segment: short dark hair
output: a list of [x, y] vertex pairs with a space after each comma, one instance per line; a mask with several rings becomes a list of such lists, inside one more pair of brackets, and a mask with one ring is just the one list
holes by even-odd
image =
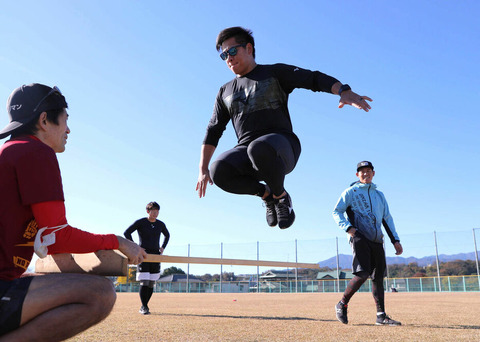
[[160, 210], [160, 207], [158, 203], [154, 201], [150, 202], [149, 202], [146, 207], [146, 210], [149, 211], [153, 209], [157, 209]]
[[58, 118], [64, 111], [68, 106], [65, 100], [64, 96], [58, 93], [53, 93], [45, 99], [39, 107], [37, 111], [38, 114], [34, 117], [34, 119], [18, 128], [18, 129], [13, 131], [10, 138], [13, 138], [25, 135], [33, 135], [37, 133], [38, 129], [37, 124], [41, 113], [46, 112], [47, 114], [46, 120], [58, 126], [59, 123]]
[[255, 45], [253, 36], [251, 30], [242, 27], [233, 27], [227, 28], [221, 31], [218, 35], [216, 41], [216, 49], [220, 52], [223, 42], [233, 37], [238, 44], [245, 44], [250, 43], [253, 48], [253, 58], [255, 58]]
[[[29, 135], [35, 135], [39, 129], [37, 125], [41, 112], [36, 118], [27, 124], [23, 125], [16, 130], [11, 133], [11, 138], [15, 138], [20, 136]], [[60, 108], [62, 109], [58, 109], [50, 110], [46, 111], [47, 115], [46, 120], [58, 126], [59, 122], [58, 119], [60, 115], [64, 112], [65, 108]]]

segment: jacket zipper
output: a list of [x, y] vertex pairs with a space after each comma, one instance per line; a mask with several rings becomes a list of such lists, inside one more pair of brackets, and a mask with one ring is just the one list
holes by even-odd
[[375, 239], [376, 242], [377, 240], [377, 236], [378, 234], [376, 226], [376, 217], [374, 213], [373, 214], [373, 209], [372, 202], [370, 194], [371, 184], [370, 184], [367, 191], [369, 199], [370, 205], [370, 210], [374, 220]]

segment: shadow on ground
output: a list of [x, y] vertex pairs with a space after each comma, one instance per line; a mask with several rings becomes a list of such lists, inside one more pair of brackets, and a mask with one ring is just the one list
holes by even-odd
[[[472, 325], [440, 325], [424, 324], [426, 325], [418, 324], [402, 324], [402, 325], [395, 328], [398, 328], [405, 327], [405, 326], [418, 328], [423, 329], [427, 328], [436, 329], [444, 329], [465, 330], [480, 330], [480, 326]], [[369, 326], [376, 325], [373, 323], [371, 324], [351, 324], [349, 325], [358, 326]]]
[[283, 317], [261, 316], [253, 316], [221, 315], [203, 314], [205, 315], [199, 314], [184, 314], [162, 313], [151, 313], [151, 315], [162, 316], [190, 317], [213, 318], [223, 318], [244, 319], [248, 319], [269, 320], [292, 321], [298, 320], [299, 321], [303, 321], [326, 322], [333, 322], [337, 320], [330, 320], [316, 319], [305, 317]]

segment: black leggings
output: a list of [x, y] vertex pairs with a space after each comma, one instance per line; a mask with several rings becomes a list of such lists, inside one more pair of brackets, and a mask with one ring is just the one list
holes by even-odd
[[142, 281], [139, 290], [139, 295], [141, 300], [142, 306], [148, 307], [148, 303], [153, 293], [155, 281]]
[[285, 175], [291, 172], [294, 168], [300, 155], [301, 149], [299, 141], [281, 134], [271, 133], [260, 137], [251, 142], [248, 146], [238, 146], [221, 154], [210, 167], [210, 174], [213, 181], [216, 185], [225, 191], [237, 194], [246, 194], [262, 196], [265, 190], [265, 185], [259, 182], [263, 181], [268, 185], [274, 195], [279, 196], [284, 192], [284, 181]]
[[[351, 298], [358, 290], [368, 278], [369, 276], [368, 272], [364, 271], [363, 271], [357, 273], [348, 284], [343, 295], [342, 302], [347, 305]], [[377, 277], [372, 280], [372, 293], [376, 306], [378, 312], [385, 312], [384, 287], [383, 282], [383, 278]]]

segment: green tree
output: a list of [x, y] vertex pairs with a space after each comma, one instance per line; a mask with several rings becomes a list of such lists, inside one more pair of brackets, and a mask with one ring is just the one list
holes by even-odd
[[235, 280], [235, 276], [233, 272], [223, 272], [222, 275], [222, 280], [225, 281], [233, 281]]
[[213, 280], [213, 278], [211, 274], [207, 273], [208, 274], [205, 274], [201, 276], [198, 277], [204, 281], [208, 282]]
[[164, 270], [161, 276], [163, 277], [166, 276], [174, 274], [187, 274], [181, 269], [173, 266]]
[[460, 260], [457, 260], [444, 263], [440, 263], [440, 275], [469, 275], [476, 274], [476, 263], [472, 260], [465, 260], [467, 261]]
[[426, 277], [426, 270], [424, 269], [420, 269], [419, 271], [415, 273], [412, 277], [417, 278], [422, 277]]
[[[424, 267], [418, 266], [418, 264], [414, 262], [407, 265], [399, 264], [388, 265], [389, 277], [394, 278], [423, 277], [433, 277], [437, 276], [437, 268], [436, 264], [429, 265]], [[441, 262], [439, 266], [440, 271], [440, 275], [444, 276], [469, 275], [476, 275], [476, 263], [472, 260], [454, 260], [456, 261]]]

